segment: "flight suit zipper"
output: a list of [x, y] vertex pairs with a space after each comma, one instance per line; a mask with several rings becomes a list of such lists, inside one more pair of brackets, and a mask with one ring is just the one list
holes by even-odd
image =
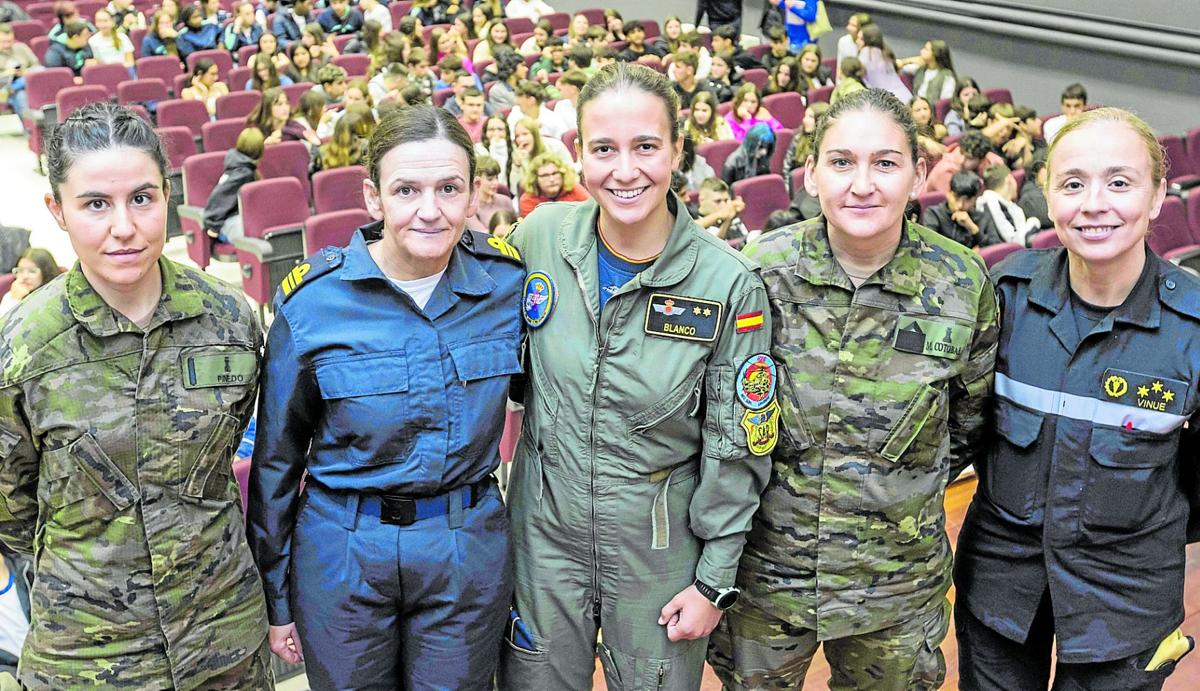
[[600, 593], [599, 562], [596, 522], [595, 489], [596, 475], [595, 450], [595, 433], [598, 383], [606, 352], [607, 338], [601, 339], [600, 328], [600, 321], [592, 308], [591, 300], [581, 272], [578, 267], [571, 265], [589, 316], [593, 324], [595, 336], [600, 349], [593, 374], [591, 385], [592, 392], [589, 431], [588, 435], [589, 455], [589, 502], [592, 560], [591, 578], [592, 592], [592, 612], [594, 619], [599, 619], [602, 605]]

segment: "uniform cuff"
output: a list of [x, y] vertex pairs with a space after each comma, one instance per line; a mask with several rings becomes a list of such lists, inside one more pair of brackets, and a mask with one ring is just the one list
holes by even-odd
[[706, 584], [718, 589], [731, 587], [735, 585], [738, 566], [745, 538], [744, 534], [733, 535], [706, 542], [696, 569], [696, 578]]

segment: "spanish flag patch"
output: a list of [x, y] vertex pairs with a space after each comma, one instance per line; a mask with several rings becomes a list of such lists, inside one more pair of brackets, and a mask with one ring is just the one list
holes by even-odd
[[764, 321], [763, 312], [760, 310], [736, 315], [735, 324], [736, 333], [744, 333], [754, 331], [762, 328]]

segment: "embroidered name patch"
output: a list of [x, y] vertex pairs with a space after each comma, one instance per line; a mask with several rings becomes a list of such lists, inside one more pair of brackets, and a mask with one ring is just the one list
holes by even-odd
[[532, 328], [537, 328], [543, 325], [548, 318], [557, 298], [557, 292], [556, 287], [551, 278], [544, 272], [537, 271], [529, 273], [524, 284], [522, 309], [524, 321]]
[[757, 456], [763, 456], [769, 454], [776, 446], [779, 435], [780, 408], [776, 399], [772, 398], [766, 408], [760, 411], [747, 410], [741, 420], [741, 424], [746, 434], [747, 447], [751, 453]]
[[644, 329], [646, 333], [664, 337], [703, 342], [713, 342], [716, 338], [723, 312], [723, 304], [719, 302], [661, 293], [652, 293], [648, 302]]
[[253, 383], [256, 369], [257, 357], [253, 352], [229, 352], [198, 355], [191, 355], [184, 357], [182, 365], [184, 386], [189, 389], [222, 386], [247, 385]]
[[1101, 381], [1102, 400], [1106, 400], [1143, 409], [1173, 414], [1182, 414], [1190, 385], [1180, 380], [1112, 368], [1108, 368], [1103, 374]]
[[908, 316], [902, 316], [898, 319], [893, 344], [895, 349], [900, 351], [950, 359], [958, 359], [966, 351], [971, 335], [971, 328], [960, 324]]
[[748, 358], [739, 369], [736, 381], [736, 393], [739, 400], [744, 407], [752, 411], [762, 410], [770, 405], [774, 398], [777, 379], [777, 371], [776, 364], [768, 354], [756, 354]]

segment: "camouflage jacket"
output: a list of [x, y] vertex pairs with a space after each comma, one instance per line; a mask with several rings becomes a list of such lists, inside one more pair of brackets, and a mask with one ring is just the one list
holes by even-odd
[[998, 335], [996, 296], [977, 254], [917, 224], [906, 225], [894, 258], [856, 290], [832, 254], [824, 221], [820, 218], [764, 235], [744, 251], [760, 263], [770, 301], [773, 330], [772, 352], [779, 368], [783, 433], [773, 457], [773, 470], [742, 559], [738, 581], [751, 603], [798, 627], [816, 630], [821, 641], [870, 632], [900, 623], [937, 604], [948, 588], [952, 555], [944, 529], [943, 495], [948, 480], [980, 454]]
[[240, 496], [231, 471], [232, 453], [249, 418], [256, 393], [262, 334], [246, 299], [216, 279], [160, 258], [164, 293], [145, 332], [113, 309], [93, 290], [78, 266], [31, 295], [8, 316], [0, 331], [0, 539], [16, 551], [33, 555], [36, 578], [31, 595], [31, 627], [21, 659], [20, 680], [28, 687], [72, 688], [90, 684], [129, 688], [196, 688], [255, 653], [266, 635], [266, 613], [262, 584], [245, 541]]

